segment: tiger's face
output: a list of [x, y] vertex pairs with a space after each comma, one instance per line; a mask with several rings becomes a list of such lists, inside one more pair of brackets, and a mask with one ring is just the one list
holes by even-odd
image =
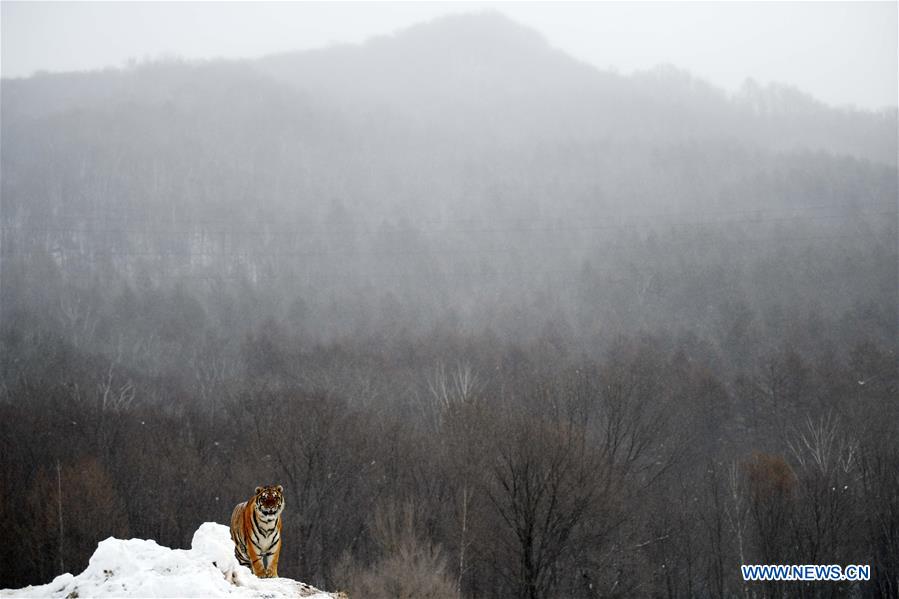
[[256, 503], [256, 509], [263, 517], [270, 518], [279, 515], [283, 509], [284, 504], [283, 493], [283, 487], [280, 485], [257, 487], [255, 493]]

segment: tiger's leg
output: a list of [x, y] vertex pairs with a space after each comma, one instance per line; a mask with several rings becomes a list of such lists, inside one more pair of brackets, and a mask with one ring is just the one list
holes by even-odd
[[232, 539], [235, 545], [234, 554], [237, 561], [240, 565], [252, 568], [251, 563], [247, 559], [244, 553], [240, 552], [242, 547], [246, 552], [246, 546], [241, 543], [232, 530]]
[[255, 519], [255, 506], [253, 502], [248, 502], [243, 514], [243, 526], [244, 536], [246, 540], [246, 549], [247, 557], [250, 562], [250, 568], [257, 577], [264, 577], [264, 567], [261, 557], [258, 552], [254, 539], [254, 535], [253, 531], [256, 526]]
[[265, 577], [265, 571], [262, 559], [258, 554], [251, 539], [246, 545], [247, 553], [247, 557], [249, 561], [247, 565], [257, 577]]
[[280, 548], [281, 550], [280, 543], [276, 547], [272, 556], [272, 563], [270, 568], [270, 572], [272, 577], [278, 577], [277, 570], [278, 562], [280, 554]]
[[266, 571], [264, 567], [262, 559], [259, 557], [252, 557], [252, 568], [253, 572], [257, 577], [262, 578], [268, 577]]

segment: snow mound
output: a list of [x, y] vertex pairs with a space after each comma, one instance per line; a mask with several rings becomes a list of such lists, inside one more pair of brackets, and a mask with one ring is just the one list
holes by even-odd
[[3, 589], [0, 594], [4, 599], [21, 597], [98, 598], [152, 597], [165, 598], [238, 597], [275, 599], [298, 598], [321, 599], [336, 599], [342, 595], [326, 593], [305, 584], [286, 578], [260, 579], [254, 576], [248, 568], [239, 565], [235, 557], [228, 527], [221, 524], [206, 522], [194, 534], [190, 550], [172, 549], [158, 545], [154, 540], [108, 538], [99, 544], [84, 572], [76, 576], [69, 573], [62, 574], [48, 584], [17, 589]]

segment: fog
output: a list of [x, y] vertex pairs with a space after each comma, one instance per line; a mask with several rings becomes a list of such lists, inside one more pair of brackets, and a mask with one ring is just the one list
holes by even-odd
[[897, 7], [895, 2], [756, 2], [734, 3], [692, 2], [420, 2], [292, 2], [242, 3], [174, 2], [11, 2], [2, 3], [2, 76], [23, 77], [38, 71], [52, 72], [120, 67], [130, 60], [176, 56], [189, 59], [246, 58], [287, 51], [319, 48], [342, 43], [361, 43], [374, 36], [390, 35], [414, 24], [450, 14], [497, 11], [541, 33], [555, 47], [598, 68], [616, 70], [625, 74], [650, 69], [660, 64], [673, 64], [733, 93], [747, 80], [794, 85], [825, 103], [875, 109], [897, 105]]
[[[897, 136], [895, 27], [885, 34], [882, 18], [896, 19], [896, 5], [838, 5], [501, 5], [501, 11], [461, 11], [457, 5], [82, 5], [3, 5], [0, 333], [1, 514], [24, 543], [0, 548], [0, 588], [37, 584], [83, 567], [98, 541], [115, 534], [184, 547], [201, 521], [223, 521], [257, 484], [282, 483], [287, 496], [281, 574], [362, 597], [833, 596], [894, 596], [899, 590], [899, 407], [897, 403]], [[873, 580], [854, 584], [743, 583], [740, 563], [872, 564]], [[61, 25], [87, 32], [85, 19], [107, 24], [93, 44], [58, 62], [79, 36], [59, 33], [59, 46], [38, 43]], [[207, 15], [213, 23], [242, 23], [249, 37], [226, 50], [220, 27], [196, 34]], [[168, 20], [150, 36], [128, 39], [134, 23]], [[140, 52], [176, 54], [101, 69]], [[67, 63], [91, 70], [19, 75]], [[654, 40], [655, 50], [634, 48], [634, 31]], [[282, 16], [268, 38], [262, 25]]]

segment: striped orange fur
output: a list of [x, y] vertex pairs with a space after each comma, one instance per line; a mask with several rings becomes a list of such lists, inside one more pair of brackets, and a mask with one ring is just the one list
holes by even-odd
[[235, 555], [239, 563], [250, 568], [257, 577], [264, 578], [278, 577], [277, 568], [282, 544], [281, 537], [282, 521], [281, 516], [284, 505], [283, 488], [280, 484], [256, 488], [254, 496], [249, 500], [236, 505], [232, 513], [230, 529], [231, 537], [235, 544]]

